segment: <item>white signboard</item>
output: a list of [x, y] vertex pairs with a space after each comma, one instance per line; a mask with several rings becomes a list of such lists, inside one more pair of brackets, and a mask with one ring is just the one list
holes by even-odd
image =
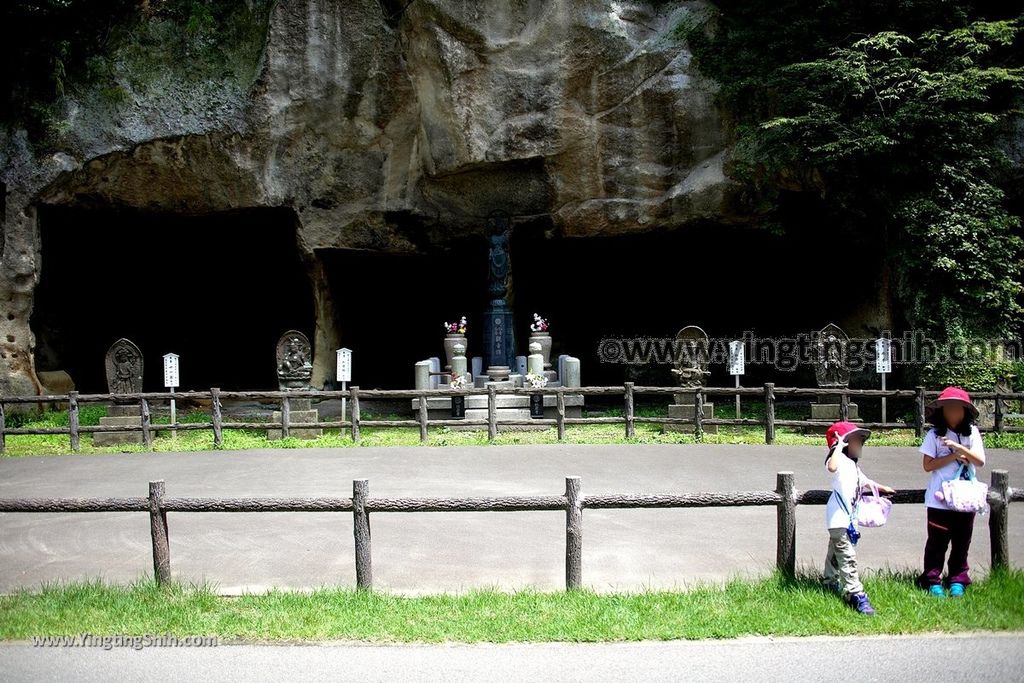
[[168, 353], [163, 356], [164, 378], [164, 384], [165, 388], [176, 388], [180, 386], [179, 373], [179, 355], [172, 353]]
[[883, 337], [876, 340], [876, 372], [880, 374], [891, 373], [891, 340]]
[[729, 373], [736, 376], [744, 374], [745, 364], [745, 356], [744, 343], [738, 340], [730, 342], [729, 347]]
[[341, 348], [336, 351], [337, 361], [337, 371], [336, 380], [339, 382], [351, 382], [352, 370], [352, 351], [347, 348]]

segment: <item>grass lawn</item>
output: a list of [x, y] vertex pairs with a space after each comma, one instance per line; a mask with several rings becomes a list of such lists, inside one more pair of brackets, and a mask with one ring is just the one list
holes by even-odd
[[[362, 426], [360, 444], [353, 444], [347, 432], [327, 430], [319, 440], [286, 439], [268, 442], [264, 432], [255, 430], [224, 430], [223, 450], [238, 450], [272, 448], [348, 448], [364, 446], [420, 446], [418, 428], [381, 428]], [[693, 434], [662, 431], [661, 425], [644, 423], [635, 425], [635, 438], [625, 439], [622, 424], [567, 425], [565, 443], [587, 444], [650, 443], [696, 443]], [[558, 443], [556, 429], [520, 432], [500, 432], [494, 441], [488, 441], [486, 431], [455, 431], [445, 427], [431, 427], [427, 446], [468, 445], [546, 444]], [[69, 437], [64, 435], [8, 435], [4, 457], [71, 454]], [[153, 452], [214, 450], [212, 430], [180, 432], [175, 439], [167, 432], [154, 437]], [[702, 443], [723, 444], [765, 444], [763, 427], [742, 427], [720, 426], [718, 434], [706, 434]], [[916, 447], [920, 443], [911, 430], [875, 431], [871, 445]], [[67, 412], [57, 411], [29, 418], [8, 419], [8, 426], [41, 427], [67, 427]], [[817, 434], [804, 434], [794, 429], [778, 428], [775, 445], [822, 445], [823, 437]], [[998, 434], [985, 434], [985, 447], [1024, 449], [1024, 433]], [[82, 435], [80, 453], [147, 452], [140, 444], [100, 448], [93, 447], [91, 435]], [[97, 425], [107, 408], [97, 405], [86, 405], [80, 411], [80, 424]], [[209, 422], [209, 416], [200, 411], [178, 416], [181, 422]], [[752, 402], [744, 407], [744, 417], [761, 417], [764, 405]], [[637, 416], [654, 417], [664, 415], [664, 408], [640, 407]], [[732, 404], [716, 406], [716, 417], [733, 417]], [[780, 419], [799, 417], [799, 409], [781, 408], [777, 415]], [[588, 411], [588, 416], [621, 416], [622, 410]], [[166, 416], [156, 416], [153, 423], [167, 423]]]
[[777, 577], [760, 580], [737, 580], [722, 586], [705, 586], [688, 591], [601, 595], [583, 591], [567, 593], [517, 592], [474, 592], [469, 594], [408, 597], [343, 589], [323, 589], [312, 593], [278, 592], [231, 598], [218, 596], [208, 587], [172, 585], [163, 589], [148, 581], [121, 588], [99, 583], [72, 584], [0, 597], [0, 639], [30, 640], [31, 636], [89, 634], [100, 635], [210, 635], [229, 640], [287, 641], [292, 640], [357, 640], [381, 642], [429, 642], [596, 641], [728, 638], [750, 635], [797, 636], [1024, 630], [1024, 571], [999, 572], [973, 585], [965, 598], [938, 600], [913, 587], [909, 575], [879, 574], [866, 576], [866, 587], [879, 613], [872, 618], [855, 614], [834, 594], [823, 591], [812, 577], [788, 583]]

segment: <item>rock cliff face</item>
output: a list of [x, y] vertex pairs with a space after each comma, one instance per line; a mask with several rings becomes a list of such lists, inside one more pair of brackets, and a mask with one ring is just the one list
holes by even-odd
[[351, 0], [282, 0], [254, 17], [262, 33], [252, 70], [195, 78], [157, 69], [146, 88], [133, 84], [128, 67], [118, 84], [128, 95], [111, 104], [84, 88], [63, 102], [66, 121], [58, 142], [42, 147], [20, 130], [7, 130], [0, 139], [0, 164], [7, 193], [0, 284], [0, 394], [36, 393], [40, 388], [33, 365], [34, 339], [29, 322], [41, 266], [36, 207], [51, 204], [196, 213], [255, 207], [292, 207], [298, 219], [297, 236], [317, 297], [316, 355], [327, 362], [335, 340], [332, 307], [315, 250], [345, 247], [404, 252], [483, 230], [486, 214], [496, 209], [540, 222], [554, 235], [577, 237], [680, 227], [698, 221], [741, 221], [740, 192], [722, 170], [728, 144], [722, 117], [713, 104], [714, 86], [690, 67], [690, 53], [676, 30], [706, 8], [699, 2], [612, 2], [605, 0]]

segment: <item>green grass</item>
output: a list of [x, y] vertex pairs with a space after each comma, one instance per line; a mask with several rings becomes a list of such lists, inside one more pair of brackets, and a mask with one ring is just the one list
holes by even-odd
[[[314, 440], [288, 439], [268, 441], [261, 430], [224, 430], [223, 450], [243, 450], [273, 448], [350, 448], [362, 446], [420, 446], [418, 428], [378, 428], [363, 425], [360, 444], [353, 444], [347, 431], [327, 430], [321, 438]], [[697, 443], [691, 433], [663, 432], [660, 424], [636, 424], [634, 439], [625, 439], [623, 425], [567, 425], [564, 443], [579, 444], [682, 444]], [[485, 430], [457, 431], [444, 427], [430, 427], [427, 446], [472, 445], [549, 444], [558, 443], [556, 429], [519, 432], [500, 432], [494, 441], [488, 441]], [[69, 437], [65, 435], [11, 435], [6, 438], [5, 457], [71, 454]], [[212, 430], [183, 431], [173, 438], [167, 431], [155, 437], [152, 451], [161, 452], [214, 450]], [[705, 434], [702, 444], [764, 444], [764, 429], [758, 426], [720, 426], [718, 434]], [[916, 447], [920, 442], [911, 430], [876, 430], [869, 443], [874, 446]], [[9, 426], [42, 427], [67, 427], [67, 412], [55, 411], [36, 416], [12, 416], [8, 421]], [[779, 428], [776, 434], [776, 445], [823, 445], [823, 436], [819, 434], [804, 434], [795, 429]], [[986, 448], [1024, 449], [1024, 433], [1003, 434], [987, 433], [984, 437]], [[142, 445], [93, 448], [91, 435], [81, 435], [81, 453], [149, 452]], [[103, 406], [87, 405], [81, 409], [80, 420], [81, 425], [95, 425], [106, 412]], [[200, 411], [179, 414], [180, 422], [209, 422], [209, 415]], [[664, 408], [644, 406], [637, 409], [637, 416], [654, 417], [665, 415]], [[621, 409], [587, 411], [587, 416], [621, 416]], [[733, 415], [731, 406], [716, 406], [716, 417], [728, 417]], [[743, 415], [757, 417], [758, 404], [752, 404], [749, 414], [745, 405]], [[154, 424], [169, 422], [166, 416], [154, 416]]]
[[866, 587], [879, 612], [874, 619], [857, 615], [810, 577], [788, 583], [776, 577], [759, 580], [734, 580], [722, 586], [701, 586], [685, 592], [653, 592], [602, 595], [586, 591], [552, 593], [529, 591], [506, 593], [487, 591], [464, 594], [408, 597], [343, 589], [323, 589], [308, 593], [279, 591], [233, 598], [218, 596], [210, 587], [173, 585], [162, 589], [148, 581], [121, 588], [96, 582], [62, 585], [0, 597], [0, 639], [28, 639], [34, 636], [88, 633], [99, 635], [142, 635], [147, 634], [212, 635], [231, 640], [357, 640], [381, 642], [447, 642], [604, 641], [730, 638], [749, 635], [796, 636], [1024, 630], [1024, 571], [999, 572], [973, 585], [964, 599], [936, 600], [913, 586], [909, 575], [879, 574], [866, 576]]

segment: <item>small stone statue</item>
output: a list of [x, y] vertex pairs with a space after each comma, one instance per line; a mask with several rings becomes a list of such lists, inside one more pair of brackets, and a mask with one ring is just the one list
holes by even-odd
[[850, 379], [850, 372], [845, 360], [848, 337], [842, 329], [832, 323], [818, 332], [815, 346], [816, 350], [815, 359], [816, 380], [819, 387], [847, 387]]
[[700, 328], [696, 326], [689, 326], [680, 330], [677, 334], [673, 351], [675, 355], [675, 367], [672, 371], [682, 388], [694, 389], [704, 386], [705, 378], [711, 373], [706, 369], [709, 363], [708, 350], [708, 335]]
[[106, 355], [105, 363], [109, 394], [123, 394], [140, 393], [142, 389], [143, 367], [143, 356], [138, 347], [128, 339], [122, 338], [113, 343]]
[[279, 382], [279, 386], [282, 391], [292, 389], [309, 389], [312, 373], [311, 352], [311, 346], [307, 337], [299, 331], [291, 330], [282, 335], [277, 344], [277, 371]]

